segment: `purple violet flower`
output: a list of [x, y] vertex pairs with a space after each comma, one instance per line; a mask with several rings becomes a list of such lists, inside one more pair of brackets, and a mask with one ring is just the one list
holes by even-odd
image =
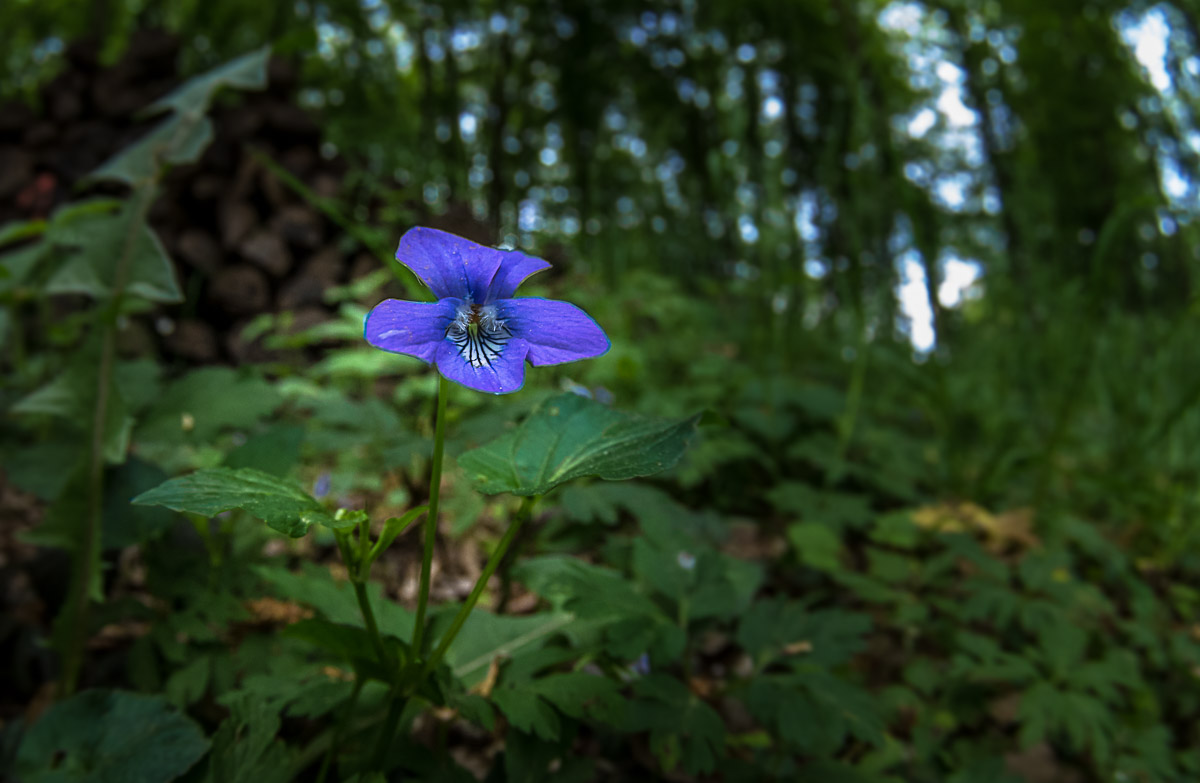
[[526, 278], [551, 266], [545, 261], [518, 252], [487, 248], [446, 232], [420, 227], [409, 230], [401, 239], [395, 258], [415, 273], [439, 300], [432, 303], [385, 299], [367, 315], [363, 335], [370, 344], [383, 350], [410, 355], [435, 365], [444, 377], [472, 389], [497, 394], [516, 392], [523, 386], [526, 361], [535, 366], [552, 365], [604, 355], [611, 345], [606, 335], [591, 317], [571, 303], [532, 297], [513, 298], [515, 291]]

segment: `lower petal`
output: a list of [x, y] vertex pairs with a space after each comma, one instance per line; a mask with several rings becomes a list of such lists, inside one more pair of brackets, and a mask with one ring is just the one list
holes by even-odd
[[436, 362], [439, 372], [448, 379], [471, 389], [494, 394], [504, 394], [517, 391], [523, 387], [525, 371], [524, 363], [529, 347], [524, 340], [514, 338], [508, 340], [497, 353], [487, 355], [486, 361], [470, 361], [466, 352], [458, 345], [448, 339], [443, 340], [437, 350]]
[[367, 315], [364, 326], [364, 337], [373, 346], [392, 352], [410, 355], [429, 363], [435, 360], [440, 345], [445, 342], [446, 332], [462, 300], [447, 298], [434, 303], [415, 302], [398, 300], [385, 300], [379, 304]]
[[515, 338], [521, 338], [529, 344], [528, 359], [535, 366], [550, 365], [596, 357], [608, 351], [610, 343], [603, 330], [586, 312], [571, 303], [532, 297], [503, 300], [496, 303], [497, 314]]

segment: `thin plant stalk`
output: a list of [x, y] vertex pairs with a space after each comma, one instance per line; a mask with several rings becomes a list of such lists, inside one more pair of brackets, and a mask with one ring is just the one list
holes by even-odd
[[156, 183], [152, 180], [142, 184], [135, 192], [131, 206], [132, 215], [114, 273], [111, 300], [100, 315], [101, 342], [100, 361], [97, 376], [97, 394], [93, 411], [87, 480], [88, 508], [76, 554], [76, 562], [68, 602], [59, 623], [65, 624], [63, 635], [63, 667], [59, 690], [61, 697], [71, 695], [76, 689], [82, 667], [89, 615], [99, 573], [104, 482], [106, 426], [111, 403], [112, 379], [116, 358], [116, 330], [137, 238], [156, 194]]
[[[490, 557], [466, 601], [456, 615], [450, 627], [440, 640], [435, 650], [425, 662], [416, 678], [408, 680], [408, 693], [416, 692], [444, 656], [465, 623], [491, 577], [495, 572], [522, 526], [530, 518], [536, 497], [526, 497], [510, 525]], [[386, 755], [407, 701], [394, 687], [389, 697], [389, 708], [379, 735], [372, 759], [372, 769], [381, 770], [386, 760]], [[434, 504], [431, 500], [429, 519], [433, 517]]]
[[522, 504], [485, 566], [467, 599], [459, 610], [447, 632], [443, 635], [435, 650], [426, 661], [420, 675], [415, 681], [413, 687], [418, 687], [433, 670], [444, 656], [465, 623], [506, 553], [525, 521], [531, 516], [536, 497], [523, 498]]
[[388, 664], [389, 660], [369, 598], [367, 590], [367, 572], [363, 567], [365, 547], [363, 543], [366, 539], [366, 523], [361, 523], [357, 529], [360, 537], [358, 542], [352, 541], [350, 532], [336, 531], [335, 539], [349, 574], [357, 602], [377, 657], [382, 664]]
[[[431, 467], [428, 509], [423, 529], [424, 544], [417, 605], [411, 648], [415, 657], [419, 657], [422, 646], [431, 579], [432, 561], [436, 535], [444, 452], [446, 408], [450, 390], [449, 381], [439, 375], [435, 420], [434, 446]], [[406, 702], [401, 693], [402, 689], [397, 682], [388, 696], [388, 711], [380, 731], [372, 757], [372, 769], [381, 770], [386, 759], [387, 750], [395, 733]], [[419, 679], [413, 689], [420, 685]]]
[[826, 486], [831, 486], [841, 479], [846, 467], [845, 461], [856, 427], [860, 414], [869, 359], [870, 343], [867, 336], [865, 321], [860, 317], [859, 339], [856, 349], [855, 361], [846, 395], [847, 402], [845, 411], [837, 423], [838, 441], [832, 469], [826, 473]]
[[352, 582], [357, 601], [377, 656], [382, 664], [388, 664], [389, 660], [368, 595], [365, 582], [356, 580]]
[[423, 530], [424, 546], [419, 586], [418, 600], [414, 624], [412, 647], [414, 655], [419, 656], [422, 648], [427, 607], [430, 589], [432, 561], [437, 528], [444, 449], [446, 408], [451, 383], [444, 377], [439, 375], [436, 411], [434, 443], [430, 478], [428, 511]]

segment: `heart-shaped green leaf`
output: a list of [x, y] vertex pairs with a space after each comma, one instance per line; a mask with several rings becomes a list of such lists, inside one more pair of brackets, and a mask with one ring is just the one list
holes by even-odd
[[506, 492], [523, 496], [539, 495], [570, 479], [594, 475], [609, 480], [621, 480], [654, 474], [674, 466], [681, 457], [694, 433], [699, 416], [680, 421], [657, 419], [620, 412], [575, 394], [564, 394], [542, 403], [517, 428], [486, 445], [462, 454], [457, 460], [480, 492], [487, 494]]
[[312, 524], [320, 524], [330, 528], [339, 529], [353, 526], [351, 521], [337, 520], [324, 509], [318, 501], [286, 480], [251, 468], [216, 468], [197, 471], [168, 481], [134, 498], [131, 502], [136, 505], [160, 505], [181, 512], [212, 516], [233, 509], [241, 509], [266, 522], [272, 528], [293, 537], [304, 536]]

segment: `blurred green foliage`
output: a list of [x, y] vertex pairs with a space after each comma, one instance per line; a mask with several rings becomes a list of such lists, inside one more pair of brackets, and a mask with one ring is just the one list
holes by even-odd
[[[584, 305], [614, 339], [611, 354], [588, 365], [541, 371], [515, 400], [456, 396], [451, 455], [488, 443], [566, 381], [649, 413], [678, 417], [709, 409], [699, 441], [666, 481], [575, 484], [557, 491], [523, 540], [488, 613], [473, 616], [439, 676], [436, 712], [389, 755], [389, 767], [421, 781], [465, 777], [451, 750], [496, 736], [491, 780], [680, 779], [979, 782], [1031, 779], [1190, 781], [1200, 778], [1200, 496], [1200, 369], [1195, 361], [1200, 65], [1196, 2], [1055, 2], [443, 3], [41, 2], [0, 5], [0, 86], [17, 95], [53, 74], [64, 41], [95, 33], [113, 58], [138, 25], [166, 25], [188, 43], [184, 70], [195, 73], [265, 44], [303, 64], [301, 101], [321, 115], [326, 141], [351, 161], [344, 215], [382, 199], [383, 234], [400, 236], [400, 216], [467, 209], [503, 241], [554, 257], [562, 273], [543, 285]], [[107, 469], [103, 549], [139, 543], [152, 605], [116, 598], [91, 623], [137, 620], [149, 629], [129, 645], [119, 685], [156, 696], [90, 692], [58, 706], [29, 731], [15, 769], [39, 770], [47, 734], [92, 743], [75, 722], [146, 709], [200, 758], [199, 721], [212, 748], [187, 779], [292, 780], [337, 747], [340, 779], [360, 777], [387, 695], [360, 654], [362, 627], [350, 590], [310, 561], [333, 548], [328, 533], [282, 544], [238, 512], [213, 521], [144, 518], [118, 502], [190, 468], [255, 469], [330, 487], [325, 506], [368, 504], [378, 520], [407, 508], [426, 469], [434, 384], [416, 362], [363, 349], [360, 319], [385, 277], [340, 296], [341, 320], [298, 335], [271, 334], [279, 346], [329, 345], [318, 365], [199, 369], [182, 375], [147, 358], [116, 360], [110, 382], [124, 402], [103, 450], [127, 463]], [[88, 323], [75, 318], [45, 337], [8, 333], [2, 428], [7, 481], [51, 504], [36, 544], [67, 547], [80, 494], [61, 469], [76, 453], [97, 379], [87, 357]], [[43, 250], [63, 262], [75, 227], [123, 219], [128, 208], [87, 201], [0, 237], [46, 236], [2, 257], [4, 302], [47, 301], [57, 290], [105, 295], [103, 275], [47, 274]], [[455, 536], [488, 547], [511, 504], [475, 498], [457, 473], [445, 511]], [[374, 587], [382, 630], [403, 643], [412, 618]], [[518, 592], [537, 601], [524, 615], [504, 615]], [[130, 297], [176, 292], [163, 279]]]

